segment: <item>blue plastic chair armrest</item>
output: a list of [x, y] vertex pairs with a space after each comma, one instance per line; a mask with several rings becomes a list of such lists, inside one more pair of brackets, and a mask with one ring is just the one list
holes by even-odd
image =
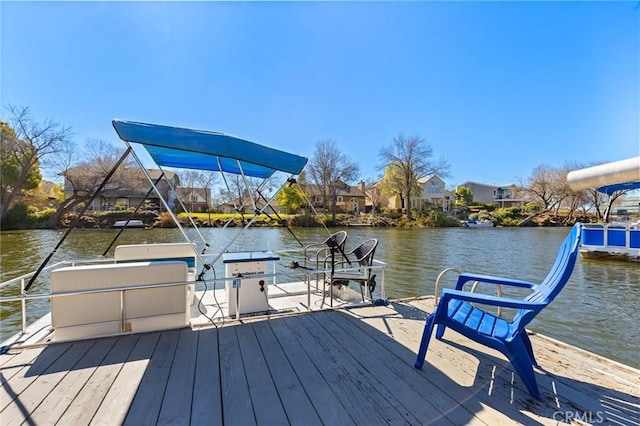
[[511, 286], [525, 288], [533, 288], [537, 286], [537, 284], [524, 281], [506, 278], [489, 276], [484, 275], [472, 274], [463, 273], [459, 275], [456, 285], [455, 290], [461, 290], [465, 283], [471, 281], [476, 281], [486, 283]]
[[440, 303], [446, 304], [452, 299], [481, 304], [509, 308], [518, 309], [539, 310], [545, 307], [548, 303], [540, 302], [531, 302], [520, 299], [501, 297], [455, 290], [446, 289], [443, 290]]

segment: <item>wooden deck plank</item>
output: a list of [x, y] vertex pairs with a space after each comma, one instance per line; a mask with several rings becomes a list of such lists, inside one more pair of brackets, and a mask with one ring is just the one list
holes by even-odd
[[82, 425], [89, 424], [108, 392], [134, 347], [140, 336], [138, 335], [126, 335], [128, 336], [119, 337], [107, 355], [97, 368], [81, 390], [61, 417], [58, 423], [62, 425]]
[[50, 311], [27, 326], [27, 333], [19, 332], [5, 341], [4, 344], [9, 347], [16, 345], [24, 345], [37, 344], [42, 341], [50, 334], [52, 329], [51, 324], [51, 313]]
[[[506, 358], [497, 351], [479, 344], [474, 346], [470, 340], [451, 330], [447, 330], [444, 340], [440, 341], [432, 337], [426, 363], [446, 373], [447, 376], [456, 377], [450, 374], [451, 367], [451, 360], [457, 360], [459, 367], [457, 372], [460, 378], [472, 381], [471, 389], [478, 388], [478, 397], [482, 404], [489, 406], [510, 418], [524, 423], [534, 421], [543, 424], [557, 424], [553, 417], [558, 408], [552, 399], [541, 401], [534, 399], [528, 392], [518, 376], [514, 372]], [[414, 323], [419, 326], [418, 330], [405, 335], [404, 340], [417, 352], [424, 327], [424, 321], [419, 321]], [[411, 306], [423, 306], [424, 300], [416, 304], [412, 302]], [[526, 412], [518, 407], [527, 407]], [[427, 309], [431, 308], [431, 304], [427, 304]]]
[[[356, 324], [357, 320], [350, 314], [331, 317], [346, 335], [344, 338], [351, 339], [360, 346], [370, 348], [375, 348], [375, 356], [377, 363], [384, 366], [394, 373], [398, 379], [403, 381], [410, 387], [411, 391], [422, 397], [434, 410], [434, 414], [439, 414], [455, 424], [483, 423], [469, 411], [459, 404], [457, 400], [440, 391], [439, 387], [435, 385], [420, 374], [416, 374], [416, 370], [406, 360], [414, 355], [408, 349], [400, 347], [388, 336], [384, 334], [381, 335], [379, 330], [365, 324], [361, 328]], [[390, 350], [389, 346], [381, 342], [385, 342], [398, 348], [398, 352]], [[409, 352], [404, 359], [396, 352], [404, 353]], [[424, 420], [438, 420], [433, 416]]]
[[62, 379], [51, 391], [42, 402], [31, 414], [31, 420], [40, 425], [52, 425], [56, 424], [102, 361], [113, 347], [117, 339], [112, 338], [110, 339], [100, 339], [92, 346], [87, 351], [78, 362]]
[[[10, 348], [6, 348], [7, 350], [0, 358], [0, 371], [4, 370], [4, 368], [5, 364], [9, 364], [13, 358], [17, 356], [22, 353], [24, 352], [19, 349], [17, 349], [13, 351], [12, 352]], [[12, 364], [15, 365], [15, 363]]]
[[1, 385], [8, 381], [12, 377], [20, 372], [23, 368], [31, 365], [41, 354], [45, 350], [45, 346], [34, 348], [27, 350], [16, 350], [11, 353], [3, 354], [0, 358], [2, 361], [2, 366], [0, 366], [0, 385]]
[[[0, 394], [0, 417], [2, 416], [2, 412], [42, 373], [71, 347], [71, 344], [60, 344], [36, 349], [38, 353], [36, 357], [25, 356], [26, 359], [30, 357], [34, 360], [29, 364], [23, 366], [16, 364], [17, 371], [5, 380], [3, 380], [2, 387], [2, 391]], [[25, 353], [33, 349], [26, 349]], [[18, 400], [17, 404], [21, 403]]]
[[253, 407], [242, 360], [240, 349], [236, 334], [236, 327], [224, 327], [219, 330], [219, 337], [220, 349], [222, 397], [223, 409], [223, 424], [232, 424], [249, 425], [256, 424]]
[[[585, 382], [596, 383], [605, 387], [615, 388], [631, 395], [640, 396], [640, 371], [636, 368], [618, 363], [592, 353], [571, 346], [545, 336], [534, 334], [534, 351], [539, 363], [545, 366], [545, 370], [555, 375], [578, 378]], [[581, 357], [569, 356], [574, 352], [580, 352]]]
[[[385, 384], [389, 391], [396, 395], [402, 395], [401, 404], [423, 423], [454, 424], [467, 423], [472, 414], [468, 412], [466, 419], [447, 419], [445, 410], [439, 409], [431, 404], [431, 393], [436, 389], [430, 389], [431, 392], [421, 395], [420, 390], [424, 390], [429, 382], [423, 381], [420, 386], [411, 386], [406, 379], [412, 379], [408, 374], [398, 374], [398, 366], [403, 365], [403, 361], [391, 354], [381, 345], [369, 336], [369, 332], [379, 332], [374, 329], [368, 331], [358, 330], [353, 334], [353, 329], [347, 331], [351, 326], [347, 313], [332, 312], [320, 314], [314, 316], [325, 330], [341, 342], [344, 348], [365, 368], [375, 373], [376, 377]], [[363, 347], [368, 349], [363, 351]], [[412, 376], [416, 376], [415, 371]], [[352, 331], [351, 335], [348, 331]]]
[[218, 345], [218, 330], [214, 328], [210, 329], [200, 330], [196, 357], [196, 366], [191, 414], [191, 424], [195, 426], [206, 424], [222, 424], [222, 415], [221, 394]]
[[[0, 414], [4, 426], [16, 424], [20, 424], [28, 419], [33, 412], [63, 378], [73, 369], [76, 364], [89, 348], [94, 345], [95, 341], [84, 341], [70, 346], [64, 353], [64, 356], [59, 357], [45, 370], [39, 373], [24, 391], [20, 392], [18, 398], [18, 403], [7, 406]], [[29, 371], [28, 374], [34, 374]]]
[[[444, 344], [453, 348], [460, 347], [459, 358], [464, 359], [476, 357], [481, 360], [481, 367], [493, 363], [500, 366], [500, 375], [507, 376], [495, 381], [498, 392], [508, 392], [513, 389], [517, 388], [517, 399], [522, 399], [517, 405], [523, 404], [528, 407], [527, 416], [534, 416], [545, 421], [554, 423], [550, 420], [560, 412], [564, 413], [569, 412], [576, 414], [605, 412], [610, 408], [602, 402], [607, 398], [602, 393], [602, 388], [593, 385], [593, 380], [584, 388], [579, 381], [572, 379], [568, 381], [547, 372], [537, 369], [536, 377], [540, 391], [543, 395], [543, 401], [534, 400], [526, 397], [526, 390], [520, 379], [513, 371], [509, 363], [504, 356], [477, 343], [463, 337], [449, 329], [445, 334], [443, 342], [432, 339], [436, 346]], [[537, 341], [534, 336], [533, 341], [534, 351], [540, 362], [539, 351]], [[629, 402], [629, 396], [618, 392], [615, 396]], [[418, 300], [413, 303], [419, 306], [424, 304], [425, 300]], [[513, 377], [513, 384], [504, 383]], [[491, 374], [486, 372], [480, 373], [483, 368], [478, 368], [479, 374]], [[551, 364], [556, 365], [553, 360]], [[596, 393], [591, 392], [595, 389]], [[629, 403], [633, 405], [633, 401]]]
[[296, 329], [308, 336], [305, 346], [309, 345], [308, 353], [318, 368], [327, 376], [334, 386], [334, 391], [343, 404], [348, 404], [345, 408], [351, 413], [353, 411], [359, 418], [353, 418], [358, 423], [365, 421], [372, 423], [379, 423], [383, 422], [419, 424], [419, 420], [404, 410], [397, 408], [401, 406], [395, 397], [385, 389], [375, 377], [357, 363], [345, 350], [308, 315], [296, 318], [303, 327]]
[[[492, 376], [492, 372], [471, 356], [433, 339], [429, 347], [428, 361], [422, 370], [415, 370], [416, 374], [421, 374], [441, 392], [441, 396], [446, 395], [454, 401], [467, 401], [464, 408], [470, 411], [483, 422], [489, 424], [500, 424], [513, 419], [525, 423], [532, 420], [525, 417], [512, 402], [510, 393], [498, 392], [495, 385], [496, 378]], [[383, 334], [373, 335], [376, 339], [394, 353], [409, 366], [413, 366], [425, 321], [417, 318], [424, 318], [426, 312], [409, 305], [394, 304], [384, 309], [364, 308], [354, 311], [359, 317], [355, 323], [361, 330], [368, 324], [382, 331], [386, 330], [393, 340], [388, 341]], [[461, 407], [452, 405], [451, 410], [460, 411]], [[464, 412], [455, 415], [465, 416]]]
[[[550, 373], [542, 362], [545, 358], [549, 360], [549, 365], [559, 368], [555, 357], [546, 357], [544, 343], [532, 335], [532, 343], [536, 357], [543, 369], [536, 369], [536, 379], [540, 390], [543, 395], [543, 402], [535, 400], [530, 405], [530, 411], [545, 418], [558, 417], [558, 412], [580, 415], [584, 413], [599, 413], [606, 418], [611, 412], [611, 421], [618, 421], [622, 418], [638, 418], [639, 400], [636, 395], [617, 390], [625, 387], [619, 383], [615, 384], [608, 380], [606, 386], [597, 385], [598, 381], [593, 370], [595, 366], [590, 360], [594, 356], [576, 356], [577, 351], [573, 350], [573, 364], [582, 365], [582, 370], [575, 371], [567, 377]], [[496, 356], [490, 358], [495, 362], [496, 357], [500, 358], [503, 366], [502, 371], [514, 377], [515, 384], [520, 390], [519, 394], [527, 392], [520, 379], [513, 371], [505, 357], [496, 351], [490, 350], [475, 342], [465, 338], [452, 331], [448, 330], [445, 334], [443, 343], [453, 345], [460, 345], [468, 350], [460, 356], [469, 356], [467, 352], [472, 351], [481, 358], [486, 358], [488, 353], [492, 353]], [[566, 346], [563, 350], [556, 346], [556, 352], [565, 353], [570, 347]], [[565, 363], [571, 363], [571, 359], [565, 359]], [[417, 301], [418, 306], [425, 301]], [[615, 362], [610, 366], [618, 366]], [[628, 373], [632, 373], [631, 369], [627, 369]], [[557, 358], [564, 358], [562, 354]], [[539, 343], [543, 343], [541, 348]]]
[[191, 403], [193, 396], [193, 387], [196, 364], [196, 360], [198, 339], [198, 333], [188, 329], [180, 330], [179, 338], [172, 365], [157, 424], [190, 425]]
[[[272, 339], [265, 327], [269, 326], [274, 336], [282, 347], [282, 352], [287, 358], [316, 412], [322, 424], [329, 425], [355, 425], [349, 414], [342, 405], [340, 401], [330, 388], [325, 379], [306, 354], [299, 340], [284, 323], [285, 319], [280, 318], [264, 323], [259, 323], [255, 326], [260, 328], [259, 339]], [[273, 358], [270, 353], [268, 360], [273, 376], [284, 375], [282, 364], [278, 356]], [[298, 393], [298, 389], [279, 379], [276, 383], [284, 385], [284, 389], [280, 391], [282, 395], [286, 391], [292, 393], [294, 399]], [[310, 416], [311, 410], [304, 409], [305, 415]], [[291, 397], [285, 397], [284, 401], [289, 401]], [[308, 425], [317, 423], [309, 421]], [[293, 403], [299, 403], [295, 399]]]
[[279, 425], [286, 424], [288, 421], [281, 400], [266, 362], [265, 357], [256, 337], [251, 323], [245, 326], [237, 327], [236, 331], [247, 381], [248, 388], [253, 402], [254, 413], [257, 424]]
[[432, 338], [424, 370], [412, 368], [427, 313], [433, 309], [432, 301], [425, 299], [392, 303], [386, 307], [369, 306], [340, 311], [304, 314], [230, 324], [220, 329], [178, 330], [108, 338], [25, 349], [0, 356], [1, 420], [3, 425], [25, 422], [41, 424], [189, 424], [378, 424], [382, 423], [437, 424], [557, 424], [564, 413], [574, 417], [588, 416], [596, 422], [626, 425], [640, 425], [640, 372], [560, 343], [532, 336], [534, 350], [544, 370], [535, 373], [545, 400], [538, 401], [530, 397], [504, 357], [449, 330], [443, 342]]
[[[253, 328], [263, 352], [266, 364], [272, 377], [287, 418], [289, 424], [319, 425], [321, 422], [310, 396], [306, 392], [287, 355], [289, 348], [276, 339], [272, 329], [267, 322], [253, 323]], [[276, 319], [268, 322], [281, 322]]]
[[137, 392], [152, 355], [160, 338], [161, 333], [152, 333], [142, 335], [138, 339], [125, 364], [120, 370], [116, 378], [111, 385], [103, 401], [95, 414], [91, 420], [91, 425], [101, 425], [122, 424], [125, 420], [130, 406]]
[[180, 334], [180, 330], [169, 330], [160, 334], [160, 338], [147, 367], [143, 377], [127, 414], [124, 424], [137, 426], [144, 425], [153, 425], [157, 424], [160, 411], [165, 394]]

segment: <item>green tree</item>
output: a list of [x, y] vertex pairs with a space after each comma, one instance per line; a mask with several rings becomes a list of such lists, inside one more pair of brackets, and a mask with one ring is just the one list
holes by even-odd
[[13, 129], [6, 122], [0, 122], [0, 200], [4, 211], [4, 205], [8, 208], [11, 201], [17, 195], [21, 195], [28, 191], [38, 188], [41, 180], [41, 175], [38, 162], [33, 163], [29, 169], [27, 169], [26, 175], [19, 191], [14, 194], [14, 188], [19, 185], [22, 172], [22, 164], [26, 163], [21, 153], [27, 149], [24, 142], [18, 139]]
[[296, 212], [307, 203], [304, 195], [299, 186], [295, 185], [287, 185], [277, 194], [276, 199], [280, 207], [284, 208], [291, 212]]
[[455, 192], [456, 204], [460, 206], [466, 207], [473, 202], [473, 194], [470, 188], [463, 186], [459, 186], [461, 187], [456, 188]]
[[[394, 167], [390, 166], [385, 169], [385, 171], [382, 180], [382, 196], [388, 198], [397, 196], [400, 201], [400, 205], [404, 206], [405, 193], [404, 190], [404, 179], [401, 173], [401, 166]], [[421, 190], [416, 178], [412, 185], [410, 195], [419, 195]]]
[[433, 153], [433, 148], [422, 137], [415, 135], [408, 138], [401, 134], [393, 139], [393, 143], [389, 146], [381, 149], [379, 155], [383, 163], [382, 167], [386, 169], [391, 168], [398, 174], [400, 190], [402, 197], [403, 205], [406, 211], [407, 219], [411, 219], [410, 201], [413, 190], [419, 178], [432, 174], [437, 174], [443, 177], [448, 176], [449, 163], [444, 160], [432, 161]]
[[[23, 192], [24, 188], [33, 184], [35, 178], [34, 169], [42, 165], [44, 161], [49, 159], [62, 151], [66, 145], [70, 143], [71, 133], [70, 128], [64, 127], [50, 120], [41, 122], [35, 119], [28, 107], [8, 106], [8, 110], [10, 114], [9, 122], [3, 125], [1, 147], [2, 153], [2, 169], [5, 169], [5, 162], [10, 169], [15, 168], [14, 174], [7, 193], [2, 193], [2, 204], [0, 208], [0, 219], [5, 217], [12, 202]], [[13, 132], [4, 131], [5, 127], [10, 127]], [[8, 137], [5, 141], [5, 133]]]

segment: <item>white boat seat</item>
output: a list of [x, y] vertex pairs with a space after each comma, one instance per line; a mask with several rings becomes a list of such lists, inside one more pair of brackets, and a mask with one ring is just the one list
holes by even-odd
[[[55, 297], [51, 297], [51, 317], [56, 340], [78, 339], [127, 332], [138, 332], [183, 327], [189, 325], [190, 317], [187, 285], [113, 291]], [[58, 293], [164, 283], [186, 283], [187, 273], [187, 264], [181, 261], [149, 261], [118, 264], [104, 264], [67, 267], [57, 269], [51, 272], [51, 293], [54, 295]]]
[[[197, 265], [196, 260], [197, 260], [195, 244], [186, 242], [184, 243], [168, 243], [148, 244], [120, 245], [115, 248], [114, 253], [114, 258], [117, 263], [134, 262], [151, 260], [156, 261], [182, 261], [186, 262], [188, 269], [188, 281], [195, 281], [195, 276]], [[190, 304], [195, 303], [195, 285], [189, 285], [189, 296]]]

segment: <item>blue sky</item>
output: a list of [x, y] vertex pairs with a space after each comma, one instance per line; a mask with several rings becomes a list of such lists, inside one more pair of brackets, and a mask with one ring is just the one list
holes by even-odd
[[93, 137], [121, 145], [110, 123], [115, 118], [220, 131], [309, 157], [317, 140], [334, 139], [341, 151], [361, 166], [361, 179], [370, 180], [380, 174], [378, 152], [398, 134], [419, 135], [432, 145], [436, 158], [446, 158], [451, 166], [448, 188], [468, 180], [502, 185], [529, 176], [534, 167], [543, 164], [561, 167], [566, 161], [579, 162], [614, 161], [640, 155], [640, 8], [637, 2], [230, 2], [215, 3], [127, 2], [1, 2], [1, 103], [5, 120], [7, 104], [29, 106], [36, 116], [71, 126], [80, 145]]

